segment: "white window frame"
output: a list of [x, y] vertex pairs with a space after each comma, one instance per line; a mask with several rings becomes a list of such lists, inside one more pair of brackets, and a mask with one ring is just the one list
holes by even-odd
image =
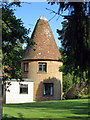
[[[38, 63], [38, 72], [47, 72], [47, 63], [44, 62], [40, 62]], [[42, 67], [40, 68], [40, 67]], [[41, 70], [40, 69], [41, 69]]]

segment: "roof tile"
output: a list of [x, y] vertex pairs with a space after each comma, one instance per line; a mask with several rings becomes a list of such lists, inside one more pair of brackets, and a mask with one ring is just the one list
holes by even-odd
[[57, 46], [52, 32], [48, 22], [46, 18], [44, 18], [46, 17], [42, 15], [38, 21], [37, 22], [31, 37], [31, 39], [37, 44], [31, 47], [32, 46], [29, 46], [27, 47], [25, 53], [24, 52], [22, 60], [25, 60], [32, 59], [30, 60], [35, 59], [45, 59], [43, 60], [47, 59], [54, 60], [59, 60], [57, 59], [61, 58], [61, 56]]

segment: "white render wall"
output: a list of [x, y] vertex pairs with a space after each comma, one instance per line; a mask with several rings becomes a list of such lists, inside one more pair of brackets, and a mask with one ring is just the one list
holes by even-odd
[[[6, 104], [8, 104], [11, 103], [9, 104], [14, 103], [22, 103], [33, 102], [33, 83], [35, 82], [22, 82], [12, 81], [10, 87], [9, 88], [10, 92], [6, 91]], [[20, 94], [20, 87], [19, 83], [24, 84], [28, 84], [28, 94]]]

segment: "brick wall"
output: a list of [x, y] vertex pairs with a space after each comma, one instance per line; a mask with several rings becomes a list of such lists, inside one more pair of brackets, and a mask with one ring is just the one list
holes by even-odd
[[[62, 63], [57, 61], [25, 61], [24, 63], [24, 60], [21, 64], [22, 69], [24, 69], [23, 63], [24, 64], [26, 62], [28, 62], [29, 66], [28, 67], [29, 71], [24, 73], [23, 74], [23, 78], [35, 79], [34, 80], [34, 99], [35, 101], [46, 100], [57, 100], [62, 99], [62, 72], [59, 72], [59, 68], [61, 64], [62, 66]], [[43, 83], [53, 83], [54, 85], [54, 95], [50, 97], [43, 96]], [[38, 72], [38, 62], [42, 62], [47, 63], [47, 72], [43, 73], [42, 71], [42, 73]]]

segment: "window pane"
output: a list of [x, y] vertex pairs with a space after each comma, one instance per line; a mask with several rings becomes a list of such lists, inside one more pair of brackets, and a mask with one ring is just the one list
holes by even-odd
[[24, 72], [28, 72], [28, 63], [24, 63]]
[[42, 65], [40, 63], [39, 67], [39, 71], [42, 71]]
[[52, 97], [53, 93], [53, 87], [51, 85], [50, 90], [50, 94]]
[[45, 83], [43, 86], [43, 94], [45, 95], [46, 94], [45, 89]]
[[53, 83], [44, 83], [43, 86], [44, 86], [43, 89], [43, 95], [50, 96], [54, 95], [53, 94]]
[[46, 65], [47, 64], [43, 65], [43, 71], [46, 72]]
[[26, 84], [20, 84], [20, 94], [28, 94], [28, 85]]
[[47, 63], [38, 63], [38, 65], [39, 69], [38, 67], [39, 72], [46, 72], [47, 67]]

